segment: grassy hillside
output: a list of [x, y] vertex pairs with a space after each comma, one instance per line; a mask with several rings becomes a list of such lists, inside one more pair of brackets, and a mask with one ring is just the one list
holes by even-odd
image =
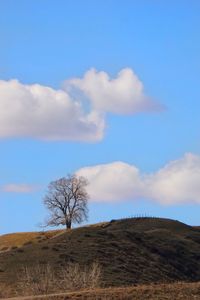
[[0, 236], [0, 252], [6, 251], [24, 246], [29, 245], [27, 244], [38, 243], [39, 241], [43, 241], [54, 237], [58, 234], [62, 233], [64, 231], [62, 230], [51, 230], [53, 231], [41, 232], [27, 232], [8, 234]]
[[[103, 272], [102, 285], [106, 287], [113, 286], [118, 286], [159, 282], [188, 281], [200, 281], [200, 229], [191, 227], [180, 222], [166, 219], [152, 218], [134, 218], [132, 219], [118, 220], [93, 226], [78, 228], [70, 231], [57, 234], [52, 238], [35, 238], [24, 245], [20, 244], [15, 244], [16, 249], [0, 253], [0, 284], [6, 284], [12, 286], [16, 279], [16, 274], [20, 274], [22, 266], [34, 266], [36, 263], [43, 264], [49, 263], [56, 269], [70, 262], [77, 262], [82, 265], [88, 264], [96, 260], [102, 265]], [[1, 244], [0, 249], [5, 243], [5, 236], [2, 236], [0, 240]]]

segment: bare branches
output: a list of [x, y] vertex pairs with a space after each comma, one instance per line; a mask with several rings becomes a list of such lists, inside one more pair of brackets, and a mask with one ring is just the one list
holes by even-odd
[[70, 263], [64, 267], [61, 267], [55, 271], [55, 267], [48, 265], [36, 265], [31, 267], [23, 267], [22, 271], [18, 277], [18, 289], [25, 295], [47, 295], [50, 293], [61, 291], [65, 292], [68, 291], [72, 291], [87, 288], [87, 289], [99, 287], [101, 284], [102, 273], [102, 269], [98, 262], [94, 262], [87, 266], [82, 266], [78, 264], [74, 264]]
[[43, 202], [47, 209], [49, 210], [50, 214], [49, 220], [47, 221], [47, 225], [52, 226], [64, 225], [68, 228], [71, 228], [71, 223], [80, 223], [87, 219], [88, 213], [87, 203], [89, 198], [89, 196], [86, 190], [86, 186], [88, 185], [88, 181], [83, 177], [78, 177], [74, 175], [69, 175], [52, 182], [49, 184], [47, 193], [44, 198]]
[[20, 273], [18, 286], [19, 286], [25, 295], [30, 293], [32, 295], [38, 295], [43, 294], [47, 295], [48, 293], [53, 292], [52, 287], [53, 286], [55, 281], [54, 272], [53, 268], [49, 265], [42, 266], [38, 264], [38, 265], [34, 266], [33, 268], [23, 267], [22, 272]]

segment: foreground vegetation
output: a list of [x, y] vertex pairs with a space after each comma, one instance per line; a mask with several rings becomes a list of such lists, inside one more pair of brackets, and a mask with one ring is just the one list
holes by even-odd
[[23, 298], [24, 297], [14, 298], [17, 300], [43, 300], [47, 299], [52, 300], [196, 300], [200, 299], [200, 282], [196, 283], [176, 283], [172, 284], [142, 285], [127, 287], [121, 287], [98, 289], [83, 290], [76, 292], [71, 292], [51, 295], [45, 296], [27, 297]]

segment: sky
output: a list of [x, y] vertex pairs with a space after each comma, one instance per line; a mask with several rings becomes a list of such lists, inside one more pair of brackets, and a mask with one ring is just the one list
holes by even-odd
[[42, 202], [49, 183], [70, 173], [83, 174], [89, 181], [89, 223], [140, 215], [177, 219], [190, 225], [200, 225], [200, 27], [200, 2], [196, 0], [165, 1], [151, 0], [132, 1], [96, 0], [42, 0], [0, 0], [0, 234], [12, 232], [39, 230], [47, 214]]

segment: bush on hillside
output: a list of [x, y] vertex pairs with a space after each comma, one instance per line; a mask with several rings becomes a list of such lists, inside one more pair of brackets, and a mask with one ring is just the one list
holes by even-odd
[[72, 291], [87, 288], [93, 288], [100, 287], [101, 275], [102, 271], [100, 266], [97, 262], [93, 262], [91, 265], [82, 267], [78, 264], [70, 263], [65, 267], [61, 267], [59, 272], [56, 273], [52, 266], [48, 265], [39, 265], [39, 264], [32, 268], [24, 267], [23, 268], [19, 278], [19, 282], [18, 286], [21, 293], [25, 295], [38, 295], [42, 294], [47, 295], [47, 294], [59, 291]]

